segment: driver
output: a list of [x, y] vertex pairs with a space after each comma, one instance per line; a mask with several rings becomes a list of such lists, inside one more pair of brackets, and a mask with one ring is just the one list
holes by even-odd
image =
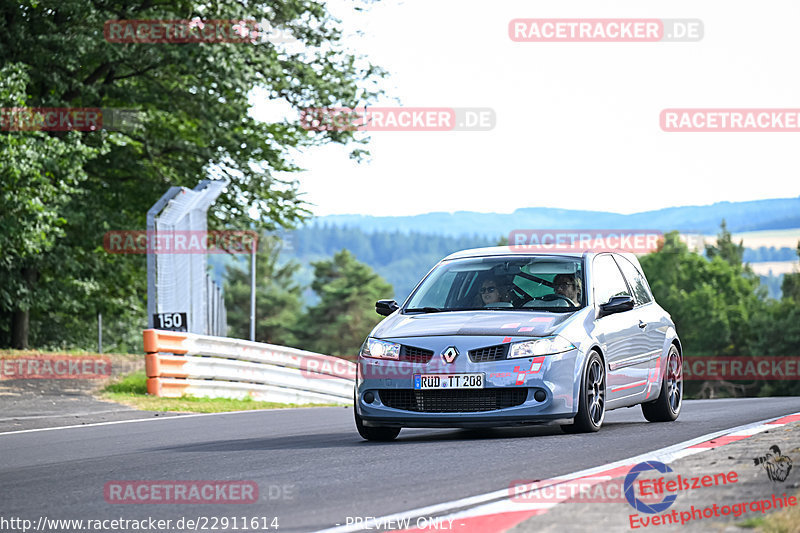
[[578, 276], [570, 274], [559, 274], [554, 277], [553, 284], [555, 293], [563, 297], [576, 307], [580, 305], [582, 290], [582, 285]]

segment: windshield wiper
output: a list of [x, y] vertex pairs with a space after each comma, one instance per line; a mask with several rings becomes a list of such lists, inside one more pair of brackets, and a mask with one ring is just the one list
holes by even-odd
[[557, 312], [551, 310], [554, 308], [535, 308], [513, 307], [494, 307], [488, 306], [479, 309], [490, 310], [518, 311], [537, 312], [541, 311], [546, 312]]
[[579, 310], [579, 308], [546, 307], [495, 307], [489, 306], [487, 307], [477, 308], [474, 310], [501, 310], [514, 311], [537, 312], [561, 313], [572, 312]]
[[405, 309], [405, 312], [412, 312], [429, 313], [442, 312], [446, 310], [440, 308], [434, 307], [423, 307], [421, 308], [411, 308]]

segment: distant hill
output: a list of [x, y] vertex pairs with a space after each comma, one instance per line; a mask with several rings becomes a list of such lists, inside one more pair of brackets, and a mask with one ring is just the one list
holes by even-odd
[[[651, 229], [663, 231], [679, 230], [686, 233], [701, 233], [710, 236], [718, 234], [722, 218], [726, 220], [729, 230], [736, 233], [760, 230], [776, 230], [800, 227], [800, 197], [742, 202], [722, 202], [707, 206], [683, 206], [626, 215], [616, 213], [545, 208], [523, 208], [509, 214], [467, 212], [437, 213], [397, 217], [379, 217], [359, 215], [336, 215], [316, 218], [304, 227], [287, 234], [289, 245], [286, 255], [298, 259], [303, 265], [302, 281], [311, 282], [310, 262], [331, 256], [340, 249], [347, 248], [360, 260], [368, 264], [393, 285], [397, 299], [403, 299], [421, 278], [438, 260], [452, 252], [468, 248], [494, 245], [513, 229]], [[784, 245], [764, 247], [757, 244], [745, 252], [744, 261], [796, 261], [795, 241], [790, 239], [791, 248]]]
[[[298, 281], [305, 285], [310, 284], [313, 274], [310, 263], [318, 260], [327, 259], [342, 249], [347, 249], [360, 261], [366, 263], [393, 286], [395, 295], [387, 294], [387, 298], [394, 296], [400, 300], [404, 299], [428, 271], [443, 257], [458, 250], [496, 245], [498, 240], [479, 236], [465, 236], [455, 237], [411, 232], [406, 234], [398, 231], [388, 232], [378, 231], [369, 233], [357, 228], [346, 228], [327, 225], [319, 225], [288, 232], [285, 236], [287, 245], [283, 255], [300, 261], [303, 266]], [[310, 295], [306, 294], [307, 302], [311, 303]]]
[[333, 215], [315, 218], [311, 225], [326, 225], [361, 229], [366, 232], [414, 232], [426, 234], [457, 236], [480, 236], [494, 239], [515, 229], [651, 229], [665, 231], [675, 230], [713, 234], [718, 231], [721, 219], [725, 219], [731, 232], [739, 232], [771, 229], [800, 228], [800, 197], [740, 202], [719, 202], [711, 205], [674, 207], [625, 215], [611, 212], [560, 209], [543, 207], [520, 208], [510, 214], [484, 213], [464, 211], [449, 213], [438, 212], [411, 216], [390, 216], [380, 217], [360, 215]]
[[[282, 257], [296, 259], [303, 265], [297, 279], [303, 285], [309, 285], [313, 277], [311, 262], [329, 258], [341, 249], [347, 248], [361, 261], [369, 265], [394, 286], [394, 297], [403, 300], [430, 268], [443, 257], [454, 251], [497, 244], [498, 240], [514, 229], [654, 229], [666, 232], [675, 229], [685, 232], [699, 232], [711, 237], [718, 233], [721, 220], [725, 218], [731, 232], [738, 233], [760, 230], [773, 230], [743, 235], [747, 248], [744, 255], [745, 262], [779, 262], [796, 261], [796, 233], [778, 230], [800, 227], [800, 198], [734, 202], [723, 202], [707, 206], [677, 207], [628, 215], [595, 211], [576, 211], [547, 208], [524, 208], [509, 214], [476, 213], [472, 212], [434, 213], [403, 217], [378, 217], [355, 215], [343, 215], [320, 217], [298, 230], [285, 232], [286, 246]], [[217, 281], [221, 283], [227, 266], [238, 258], [247, 269], [247, 257], [215, 257], [212, 253], [209, 257]], [[779, 294], [779, 277], [768, 278], [772, 296]], [[304, 296], [307, 303], [312, 304], [315, 297], [308, 290]]]
[[[297, 259], [303, 266], [298, 280], [304, 285], [310, 284], [313, 276], [310, 262], [326, 259], [342, 249], [348, 249], [359, 260], [369, 265], [393, 286], [395, 298], [403, 300], [431, 267], [444, 257], [455, 251], [472, 248], [497, 245], [497, 239], [477, 235], [456, 237], [441, 235], [432, 235], [419, 232], [402, 233], [398, 231], [387, 232], [381, 231], [367, 232], [361, 229], [340, 227], [329, 225], [317, 225], [288, 232], [285, 236], [286, 242], [285, 257]], [[779, 248], [763, 246], [745, 250], [744, 257], [745, 262], [776, 261], [796, 261], [797, 255], [794, 248], [784, 247]]]

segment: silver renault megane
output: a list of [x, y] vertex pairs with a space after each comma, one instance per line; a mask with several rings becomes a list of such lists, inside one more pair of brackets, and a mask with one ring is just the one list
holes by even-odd
[[601, 427], [606, 411], [640, 404], [645, 418], [650, 421], [674, 421], [680, 413], [682, 398], [682, 347], [670, 315], [656, 303], [635, 254], [622, 253], [519, 253], [506, 246], [457, 252], [440, 261], [417, 286], [401, 307], [393, 299], [376, 302], [376, 312], [387, 317], [373, 329], [359, 352], [355, 392], [355, 422], [360, 435], [367, 440], [393, 440], [403, 427], [487, 427], [559, 422], [565, 432], [595, 432]]

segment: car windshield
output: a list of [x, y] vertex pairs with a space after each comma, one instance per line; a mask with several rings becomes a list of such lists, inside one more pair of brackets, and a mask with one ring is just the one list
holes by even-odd
[[585, 305], [583, 268], [581, 259], [553, 256], [495, 257], [462, 259], [444, 262], [435, 269], [412, 295], [404, 309], [408, 313], [421, 313], [465, 310], [492, 309], [561, 312], [571, 312]]

